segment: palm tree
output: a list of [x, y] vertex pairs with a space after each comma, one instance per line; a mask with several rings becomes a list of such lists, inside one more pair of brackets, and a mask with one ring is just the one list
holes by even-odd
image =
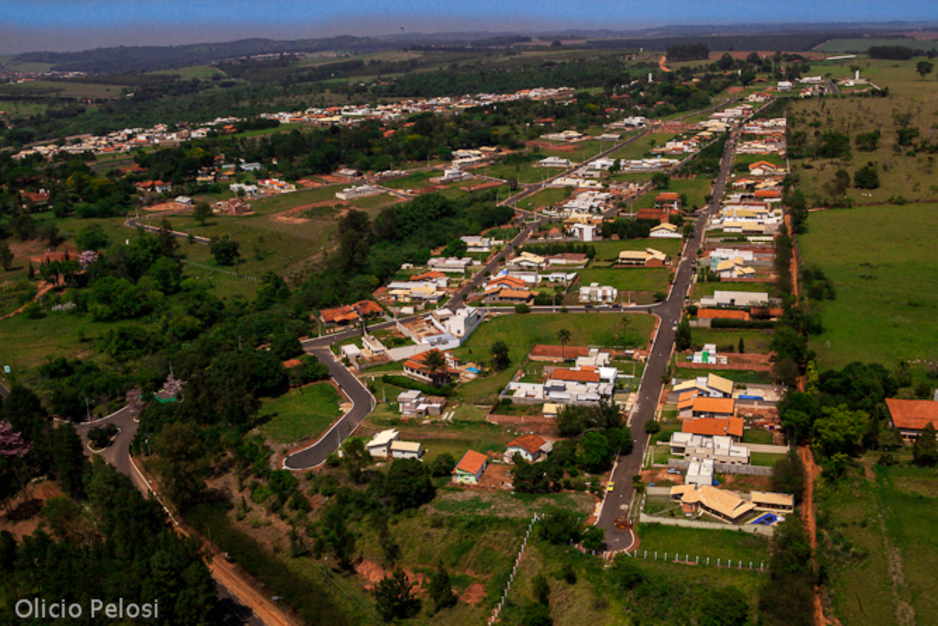
[[440, 372], [446, 369], [447, 364], [444, 354], [437, 348], [427, 352], [423, 362], [424, 365], [431, 378], [433, 386], [438, 386], [438, 376]]
[[562, 360], [565, 360], [565, 347], [566, 343], [570, 340], [571, 334], [569, 330], [563, 328], [558, 331], [557, 337], [561, 344], [562, 348]]

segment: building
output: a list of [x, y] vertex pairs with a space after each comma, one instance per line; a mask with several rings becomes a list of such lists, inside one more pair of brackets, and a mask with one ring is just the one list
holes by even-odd
[[485, 292], [484, 300], [489, 303], [496, 303], [520, 305], [520, 304], [529, 305], [533, 303], [535, 295], [534, 291], [514, 289], [506, 287], [498, 286]]
[[550, 156], [538, 162], [541, 167], [549, 167], [566, 169], [572, 167], [572, 162], [568, 159], [554, 156]]
[[452, 478], [453, 482], [473, 485], [478, 484], [488, 464], [488, 456], [470, 449], [463, 456], [452, 471]]
[[344, 306], [330, 309], [321, 310], [319, 318], [322, 323], [328, 325], [343, 325], [351, 323], [357, 323], [360, 319], [358, 314], [349, 304]]
[[418, 442], [409, 442], [394, 440], [390, 446], [390, 450], [392, 458], [397, 459], [407, 459], [412, 458], [420, 460], [423, 455], [423, 451], [422, 444]]
[[443, 397], [431, 396], [425, 396], [418, 390], [406, 390], [398, 395], [397, 401], [402, 418], [407, 419], [415, 418], [422, 419], [432, 416], [437, 416], [441, 415], [446, 405], [446, 399]]
[[749, 463], [750, 455], [749, 447], [738, 446], [732, 437], [720, 435], [714, 436], [699, 435], [685, 432], [674, 432], [669, 442], [671, 454], [699, 460], [709, 459], [717, 463], [736, 465], [744, 465]]
[[597, 283], [591, 283], [589, 286], [580, 286], [578, 299], [580, 303], [614, 303], [618, 297], [618, 290], [610, 286], [602, 286]]
[[790, 514], [794, 512], [794, 496], [790, 494], [757, 491], [753, 490], [749, 496], [755, 506], [756, 510], [786, 513]]
[[544, 257], [528, 252], [523, 252], [511, 260], [507, 264], [508, 268], [529, 269], [545, 269], [548, 263]]
[[[458, 380], [460, 375], [457, 369], [460, 362], [449, 352], [443, 352], [435, 348], [428, 351], [417, 354], [408, 359], [404, 362], [403, 371], [404, 375], [414, 379], [431, 384], [450, 384], [454, 379]], [[427, 356], [432, 353], [441, 353], [446, 365], [436, 372], [431, 372], [426, 363]]]
[[665, 267], [668, 262], [668, 258], [665, 253], [651, 248], [646, 248], [643, 250], [622, 250], [618, 256], [618, 265], [652, 267]]
[[335, 197], [344, 201], [377, 195], [383, 193], [382, 189], [373, 185], [360, 185], [347, 188], [339, 192], [336, 192]]
[[478, 236], [463, 236], [459, 238], [467, 245], [467, 252], [474, 253], [484, 253], [491, 252], [493, 247], [498, 241], [488, 237]]
[[[717, 436], [727, 436], [738, 442], [742, 440], [744, 429], [744, 422], [742, 418], [728, 416], [730, 417], [706, 417], [687, 419], [683, 421], [682, 430], [685, 433], [712, 437]], [[709, 399], [703, 399], [720, 402], [726, 402], [725, 400]]]
[[387, 457], [390, 452], [390, 447], [392, 443], [398, 439], [399, 435], [398, 431], [393, 429], [389, 429], [380, 432], [374, 435], [371, 441], [366, 444], [366, 448], [373, 457]]
[[694, 460], [689, 463], [685, 477], [685, 485], [712, 485], [714, 481], [715, 468], [713, 459], [705, 459], [703, 460]]
[[[720, 362], [719, 356], [717, 352], [716, 344], [704, 344], [701, 351], [695, 351], [692, 358], [692, 363], [705, 364], [715, 364]], [[727, 361], [724, 357], [722, 361]]]
[[734, 385], [733, 381], [711, 373], [707, 376], [688, 380], [674, 386], [673, 391], [679, 394], [688, 391], [697, 391], [699, 395], [704, 396], [718, 398], [731, 398], [733, 394]]
[[755, 510], [755, 504], [742, 498], [734, 492], [718, 489], [710, 485], [694, 485], [687, 484], [671, 487], [671, 500], [681, 502], [683, 513], [704, 513], [725, 522], [734, 523], [742, 521], [746, 515]]
[[519, 454], [526, 462], [535, 462], [548, 454], [553, 445], [541, 437], [536, 435], [524, 435], [508, 443], [504, 457], [509, 462], [513, 460], [515, 454]]
[[654, 209], [681, 210], [681, 195], [676, 192], [661, 192], [655, 199]]
[[724, 291], [716, 290], [712, 296], [706, 296], [701, 298], [699, 302], [702, 308], [731, 307], [747, 308], [755, 306], [763, 305], [769, 302], [769, 296], [767, 292], [752, 292]]
[[654, 238], [682, 238], [682, 235], [677, 226], [673, 224], [662, 222], [650, 230], [649, 237]]
[[755, 277], [756, 273], [754, 269], [745, 265], [741, 258], [735, 258], [733, 259], [727, 259], [719, 261], [714, 271], [722, 279], [751, 279]]
[[435, 257], [428, 260], [428, 267], [436, 271], [446, 273], [465, 273], [473, 263], [473, 259], [468, 257], [459, 258], [453, 257]]
[[894, 428], [897, 428], [905, 439], [910, 440], [916, 439], [927, 424], [931, 423], [938, 430], [938, 402], [931, 400], [910, 400], [887, 398], [886, 403]]

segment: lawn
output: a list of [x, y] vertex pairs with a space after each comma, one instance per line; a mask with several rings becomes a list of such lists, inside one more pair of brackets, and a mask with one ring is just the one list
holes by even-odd
[[619, 159], [628, 159], [633, 160], [653, 156], [650, 151], [655, 146], [660, 146], [664, 144], [675, 137], [676, 133], [650, 133], [650, 134], [637, 140], [613, 153], [610, 158]]
[[[605, 346], [622, 345], [616, 337], [616, 328], [621, 316], [610, 314], [538, 314], [501, 316], [485, 321], [473, 334], [466, 343], [455, 351], [456, 356], [465, 360], [490, 361], [490, 346], [497, 341], [504, 341], [508, 346], [512, 365], [506, 370], [459, 386], [459, 396], [478, 404], [494, 401], [496, 395], [505, 387], [535, 344], [560, 345], [556, 335], [560, 329], [566, 329], [572, 334], [567, 346]], [[631, 314], [626, 317], [629, 321], [629, 334], [633, 345], [645, 347], [654, 325], [654, 319], [651, 315]]]
[[754, 429], [745, 429], [742, 442], [746, 443], [764, 445], [772, 445], [774, 441], [774, 437], [772, 433], [766, 430]]
[[[772, 378], [770, 372], [760, 372], [744, 370], [713, 370], [713, 373], [739, 384], [768, 384], [772, 383]], [[707, 370], [697, 369], [680, 368], [681, 361], [677, 361], [678, 368], [675, 373], [675, 377], [683, 379], [693, 378], [711, 373]], [[746, 346], [748, 351], [748, 343]]]
[[561, 168], [543, 168], [535, 166], [538, 161], [533, 161], [528, 163], [517, 165], [498, 163], [492, 165], [478, 170], [474, 170], [474, 173], [496, 178], [512, 181], [516, 180], [520, 183], [529, 183], [540, 182], [562, 172]]
[[380, 209], [400, 201], [400, 199], [390, 194], [384, 193], [371, 196], [368, 196], [351, 200], [350, 203], [354, 207], [365, 210], [372, 209]]
[[[580, 271], [580, 284], [587, 285], [594, 283], [612, 286], [621, 292], [632, 291], [659, 292], [663, 293], [667, 292], [671, 270], [667, 268], [610, 268], [606, 269], [588, 269]], [[624, 301], [621, 296], [619, 301]]]
[[592, 244], [596, 253], [594, 259], [612, 261], [617, 260], [619, 252], [626, 250], [643, 250], [649, 247], [663, 252], [672, 257], [672, 261], [677, 260], [684, 243], [682, 239], [650, 239], [630, 239], [614, 241], [610, 240], [599, 241]]
[[750, 465], [770, 467], [774, 466], [776, 462], [786, 457], [786, 454], [776, 454], [768, 453], [752, 452], [750, 456]]
[[938, 259], [934, 254], [934, 233], [938, 231], [938, 204], [916, 204], [904, 206], [878, 206], [812, 213], [809, 222], [809, 233], [798, 237], [806, 265], [820, 266], [836, 288], [836, 300], [823, 303], [823, 333], [812, 338], [811, 346], [817, 353], [820, 364], [826, 368], [838, 368], [854, 360], [880, 363], [890, 368], [899, 360], [934, 357], [938, 335]]
[[522, 203], [523, 208], [539, 208], [545, 206], [553, 205], [561, 202], [569, 196], [568, 191], [563, 188], [548, 188], [540, 191], [526, 199]]
[[[729, 524], [726, 530], [718, 530], [687, 528], [648, 523], [639, 525], [638, 534], [642, 552], [647, 550], [649, 559], [653, 559], [653, 554], [656, 550], [660, 560], [666, 552], [670, 561], [677, 553], [682, 561], [688, 554], [693, 561], [698, 555], [704, 563], [709, 556], [714, 565], [719, 557], [724, 564], [729, 559], [736, 561], [753, 562], [754, 568], [758, 568], [760, 562], [769, 563], [769, 541], [762, 536], [736, 531]], [[675, 515], [682, 517], [682, 513], [678, 510]]]
[[304, 438], [317, 439], [341, 413], [339, 408], [340, 396], [329, 382], [323, 382], [297, 389], [292, 389], [277, 398], [263, 401], [258, 414], [259, 419], [269, 419], [260, 428], [264, 435], [275, 443], [292, 443]]
[[707, 177], [696, 177], [684, 179], [672, 179], [666, 189], [653, 189], [636, 200], [633, 205], [633, 209], [654, 208], [655, 199], [659, 193], [668, 192], [682, 193], [686, 195], [687, 203], [685, 208], [702, 207], [705, 203], [705, 198], [709, 193], [711, 185], [711, 179]]
[[340, 202], [334, 194], [353, 184], [335, 185], [321, 187], [290, 193], [276, 195], [256, 200], [252, 200], [251, 203], [257, 213], [262, 214], [276, 213], [285, 210], [312, 203], [329, 200]]
[[394, 189], [406, 190], [407, 189], [418, 189], [429, 185], [428, 179], [432, 177], [442, 176], [442, 172], [434, 170], [429, 170], [425, 171], [419, 171], [403, 177], [389, 180], [382, 183], [382, 186]]
[[[901, 612], [914, 617], [914, 623], [928, 626], [938, 624], [938, 579], [933, 575], [938, 563], [938, 541], [934, 533], [934, 514], [938, 507], [938, 490], [933, 469], [874, 466], [874, 479], [865, 478], [861, 470], [849, 470], [847, 476], [834, 483], [825, 483], [819, 504], [820, 542], [829, 562], [830, 582], [829, 591], [836, 616], [845, 624], [895, 624], [912, 623], [896, 619]], [[868, 458], [863, 461], [870, 465], [874, 459]]]
[[772, 330], [714, 330], [698, 328], [692, 328], [692, 345], [696, 350], [708, 343], [713, 343], [717, 345], [718, 353], [733, 352], [738, 351], [739, 339], [743, 340], [746, 353], [768, 354], [772, 336]]
[[715, 291], [763, 292], [773, 295], [775, 288], [773, 284], [760, 282], [696, 282], [693, 288], [693, 298], [698, 299], [705, 296], [712, 296]]
[[568, 145], [574, 150], [566, 150], [546, 148], [541, 148], [541, 153], [545, 156], [556, 156], [569, 159], [574, 162], [578, 163], [596, 156], [604, 150], [610, 149], [615, 144], [611, 141], [585, 140], [585, 141], [573, 143]]

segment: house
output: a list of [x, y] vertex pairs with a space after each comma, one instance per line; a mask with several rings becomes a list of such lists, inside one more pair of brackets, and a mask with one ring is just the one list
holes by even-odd
[[544, 257], [528, 252], [522, 252], [522, 253], [508, 262], [507, 265], [512, 268], [529, 269], [544, 269], [548, 263]]
[[356, 359], [362, 357], [362, 351], [355, 343], [340, 346], [340, 352], [343, 357], [351, 359]]
[[597, 228], [595, 224], [581, 223], [571, 225], [570, 229], [577, 239], [586, 242], [591, 242], [598, 238], [597, 235]]
[[444, 289], [447, 287], [449, 278], [441, 272], [433, 270], [429, 270], [419, 274], [411, 276], [411, 281], [416, 282], [430, 282], [435, 284], [438, 289]]
[[250, 172], [257, 171], [261, 169], [261, 164], [256, 162], [250, 163], [242, 163], [240, 166], [241, 170], [245, 172]]
[[383, 310], [381, 306], [372, 300], [363, 300], [350, 305], [352, 309], [354, 309], [359, 316], [366, 319], [378, 316], [382, 314]]
[[681, 210], [681, 197], [679, 193], [673, 192], [661, 192], [655, 199], [654, 208], [658, 209]]
[[749, 497], [757, 510], [786, 513], [794, 513], [794, 496], [790, 494], [777, 493], [757, 491], [752, 490]]
[[[435, 348], [425, 352], [417, 354], [404, 361], [403, 372], [405, 376], [431, 384], [448, 384], [459, 377], [458, 367], [460, 362], [449, 352], [443, 352]], [[441, 353], [445, 362], [444, 368], [432, 373], [426, 365], [427, 356], [432, 353]]]
[[749, 164], [748, 168], [749, 168], [750, 175], [756, 176], [771, 175], [776, 173], [779, 168], [774, 164], [767, 161], [761, 160], [756, 162]]
[[[704, 344], [702, 350], [693, 352], [692, 362], [700, 364], [715, 364], [720, 362], [719, 356], [717, 352], [716, 344]], [[724, 357], [723, 362], [727, 361]]]
[[545, 257], [549, 266], [560, 265], [585, 265], [589, 259], [585, 253], [561, 253]]
[[682, 238], [682, 235], [677, 226], [673, 224], [662, 222], [650, 230], [649, 237], [654, 238]]
[[539, 161], [539, 166], [544, 167], [559, 168], [566, 169], [572, 167], [572, 162], [568, 159], [554, 156], [550, 156]]
[[750, 279], [754, 278], [756, 273], [754, 269], [745, 265], [742, 259], [738, 258], [728, 259], [719, 261], [714, 271], [722, 279]]
[[452, 471], [452, 478], [453, 482], [473, 485], [478, 484], [488, 464], [488, 456], [470, 449], [463, 456]]
[[335, 193], [335, 197], [344, 201], [377, 195], [383, 193], [382, 189], [376, 186], [375, 185], [364, 185], [354, 186]]
[[[744, 422], [742, 418], [735, 417], [724, 413], [725, 417], [703, 417], [683, 420], [682, 429], [684, 433], [708, 436], [728, 436], [737, 441], [741, 441], [744, 430]], [[711, 403], [720, 403], [724, 405], [721, 410], [726, 410], [735, 401], [722, 399], [702, 398], [697, 397], [694, 401], [695, 405], [701, 400], [709, 401], [704, 405]]]
[[526, 462], [534, 462], [546, 455], [548, 451], [552, 448], [552, 444], [541, 437], [536, 435], [523, 435], [508, 443], [504, 457], [509, 462], [513, 460], [515, 454], [519, 454]]
[[618, 290], [611, 286], [606, 285], [602, 286], [598, 283], [592, 283], [587, 286], [580, 286], [578, 301], [581, 303], [614, 303], [618, 297]]
[[929, 422], [938, 430], [938, 401], [928, 400], [910, 400], [887, 398], [886, 403], [894, 428], [897, 428], [905, 439], [910, 440], [916, 439]]
[[663, 252], [650, 248], [646, 248], [643, 250], [621, 250], [618, 256], [618, 265], [652, 267], [665, 267], [668, 262], [668, 256]]
[[689, 463], [684, 480], [685, 485], [692, 485], [696, 486], [707, 485], [713, 485], [715, 470], [715, 464], [713, 459], [705, 459], [701, 460], [694, 460]]
[[491, 303], [522, 304], [529, 305], [533, 302], [535, 295], [533, 291], [522, 289], [515, 289], [501, 286], [497, 286], [492, 289], [485, 292], [485, 301]]
[[397, 459], [421, 459], [423, 452], [422, 444], [418, 442], [409, 442], [394, 440], [390, 446], [390, 450], [392, 458]]
[[731, 523], [742, 521], [745, 516], [755, 510], [755, 504], [742, 498], [736, 493], [726, 490], [721, 490], [707, 484], [699, 485], [685, 485], [672, 487], [670, 493], [672, 501], [681, 502], [683, 513], [693, 513], [702, 512], [723, 521]]
[[136, 184], [137, 189], [141, 191], [152, 191], [158, 193], [169, 193], [172, 189], [172, 184], [158, 180], [152, 181], [141, 181]]
[[335, 176], [347, 179], [352, 179], [356, 178], [360, 176], [360, 172], [354, 169], [348, 168], [343, 168], [335, 172]]
[[488, 237], [478, 236], [463, 236], [459, 238], [467, 245], [467, 252], [477, 252], [486, 253], [491, 251], [497, 240]]
[[422, 419], [431, 416], [437, 416], [441, 415], [446, 404], [446, 399], [442, 397], [432, 396], [425, 396], [418, 390], [408, 390], [399, 394], [397, 400], [402, 418], [415, 418]]
[[194, 204], [192, 198], [186, 196], [180, 195], [175, 198], [174, 202], [184, 207], [192, 207]]
[[360, 317], [356, 310], [348, 305], [343, 305], [345, 306], [329, 309], [320, 310], [320, 320], [323, 324], [332, 325], [341, 325], [358, 322]]
[[751, 450], [747, 447], [737, 445], [731, 437], [722, 435], [708, 436], [682, 432], [674, 432], [671, 437], [669, 443], [671, 454], [699, 460], [710, 459], [717, 463], [735, 465], [744, 465], [749, 463]]
[[769, 296], [767, 292], [750, 292], [724, 291], [716, 290], [712, 296], [706, 297], [702, 297], [699, 302], [701, 307], [705, 308], [722, 307], [734, 307], [747, 308], [769, 302]]
[[790, 81], [778, 81], [777, 88], [779, 92], [790, 92], [793, 86]]
[[473, 259], [468, 257], [459, 258], [453, 257], [435, 257], [428, 260], [428, 265], [432, 270], [445, 273], [465, 273], [473, 263]]
[[734, 383], [730, 380], [712, 373], [705, 377], [698, 377], [694, 379], [688, 380], [674, 386], [673, 391], [680, 394], [681, 393], [694, 390], [701, 396], [718, 398], [731, 398], [733, 393]]
[[366, 444], [366, 450], [374, 457], [387, 457], [390, 452], [390, 447], [392, 442], [398, 439], [399, 434], [397, 430], [389, 429], [380, 432], [374, 435], [371, 441]]

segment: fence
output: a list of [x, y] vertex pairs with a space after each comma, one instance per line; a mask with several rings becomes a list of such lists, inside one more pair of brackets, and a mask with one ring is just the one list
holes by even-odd
[[653, 523], [662, 525], [713, 530], [721, 530], [743, 532], [770, 537], [774, 535], [775, 529], [771, 526], [752, 524], [737, 525], [717, 522], [708, 522], [675, 517], [676, 518], [655, 516], [644, 513], [641, 513], [638, 520], [642, 523]]
[[521, 546], [513, 566], [511, 574], [499, 602], [496, 606], [491, 616], [487, 621], [488, 626], [494, 624], [498, 619], [514, 580], [523, 557], [530, 534], [536, 521], [540, 519], [536, 512], [530, 521]]
[[[715, 463], [714, 468], [715, 472], [722, 473], [728, 473], [763, 476], [770, 476], [774, 468], [766, 466], [741, 465], [733, 464]], [[687, 470], [690, 461], [685, 459], [669, 459], [667, 467]]]
[[[757, 568], [754, 561], [748, 561], [718, 558], [713, 562], [713, 557], [705, 557], [702, 563], [700, 555], [693, 555], [693, 560], [689, 554], [684, 554], [684, 561], [679, 553], [662, 553], [662, 557], [659, 560], [659, 551], [653, 551], [651, 558], [656, 561], [669, 562], [679, 564], [700, 566], [700, 565], [762, 572], [766, 571], [764, 561], [760, 561]], [[643, 550], [640, 554], [637, 549], [634, 553], [624, 553], [633, 558], [642, 558], [647, 560], [649, 556], [648, 550]], [[669, 559], [669, 555], [674, 556], [673, 560]]]

